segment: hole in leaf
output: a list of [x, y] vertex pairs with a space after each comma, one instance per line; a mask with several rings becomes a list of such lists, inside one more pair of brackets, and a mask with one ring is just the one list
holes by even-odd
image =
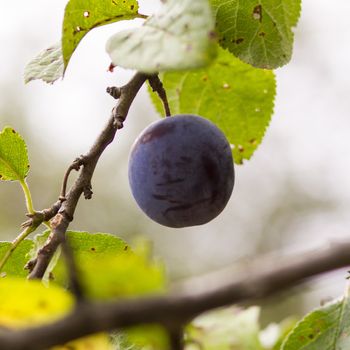
[[252, 139], [248, 142], [253, 145], [253, 146], [257, 144], [257, 140], [256, 139]]
[[253, 19], [258, 20], [261, 22], [262, 20], [262, 6], [260, 5], [258, 5], [254, 7], [252, 17], [253, 15]]
[[84, 17], [86, 18], [90, 17], [90, 12], [89, 11], [85, 11], [83, 14]]
[[239, 44], [243, 42], [244, 40], [244, 38], [239, 38], [235, 40], [234, 38], [232, 41], [234, 43]]

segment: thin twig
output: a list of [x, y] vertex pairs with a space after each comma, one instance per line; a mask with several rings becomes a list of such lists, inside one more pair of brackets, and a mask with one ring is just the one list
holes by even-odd
[[221, 283], [211, 284], [204, 280], [202, 289], [188, 283], [184, 290], [170, 295], [102, 303], [82, 303], [68, 316], [51, 324], [35, 328], [13, 331], [0, 332], [0, 347], [9, 350], [40, 350], [84, 336], [98, 332], [119, 329], [139, 324], [161, 324], [170, 330], [177, 326], [182, 326], [201, 313], [216, 308], [236, 303], [249, 302], [268, 297], [302, 282], [311, 277], [350, 265], [350, 241], [348, 241], [315, 251], [296, 254], [276, 260], [260, 262], [260, 260], [238, 273], [221, 277]]
[[[64, 200], [58, 213], [52, 221], [52, 232], [47, 242], [43, 248], [39, 250], [37, 257], [32, 266], [32, 270], [29, 276], [30, 279], [41, 279], [43, 276], [54, 253], [65, 238], [65, 234], [70, 222], [72, 221], [77, 204], [83, 192], [86, 197], [91, 197], [91, 181], [95, 168], [100, 157], [105, 149], [113, 140], [118, 129], [122, 128], [130, 107], [137, 93], [148, 78], [146, 74], [136, 73], [132, 79], [124, 86], [120, 88], [121, 93], [116, 107], [113, 108], [111, 117], [88, 153], [81, 158], [83, 161], [83, 166], [78, 177], [67, 194], [64, 187], [62, 193], [64, 196]], [[76, 162], [77, 166], [82, 163]], [[71, 170], [68, 169], [67, 173], [69, 174]]]
[[157, 93], [163, 104], [165, 112], [166, 117], [167, 117], [171, 116], [171, 113], [168, 101], [166, 92], [160, 79], [158, 75], [157, 74], [149, 77], [148, 81], [153, 91]]
[[76, 158], [73, 162], [69, 167], [66, 172], [63, 179], [61, 193], [59, 198], [61, 201], [65, 201], [66, 199], [66, 192], [68, 180], [70, 174], [72, 170], [74, 170], [79, 171], [81, 167], [84, 163], [84, 156], [79, 156], [81, 157]]
[[107, 87], [106, 92], [111, 95], [114, 99], [119, 99], [121, 95], [121, 89], [118, 87], [112, 86], [114, 87]]

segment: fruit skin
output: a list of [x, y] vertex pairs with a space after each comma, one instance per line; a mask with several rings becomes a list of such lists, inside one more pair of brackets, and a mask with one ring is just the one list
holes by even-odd
[[232, 153], [230, 146], [223, 133], [211, 122], [201, 117], [193, 115], [177, 115], [152, 123], [143, 131], [133, 145], [129, 160], [129, 182], [134, 197], [140, 208], [152, 219], [158, 223], [170, 227], [177, 228], [205, 224], [217, 216], [225, 207], [231, 195], [234, 184], [234, 171]]

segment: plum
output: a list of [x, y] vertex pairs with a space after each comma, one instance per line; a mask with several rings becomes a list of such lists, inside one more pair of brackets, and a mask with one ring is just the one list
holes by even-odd
[[129, 181], [132, 193], [137, 203], [144, 213], [159, 224], [176, 228], [205, 224], [215, 218], [225, 207], [231, 195], [234, 184], [234, 168], [231, 147], [224, 135], [213, 123], [201, 117], [194, 115], [177, 115], [152, 123], [139, 135], [132, 148], [129, 160]]

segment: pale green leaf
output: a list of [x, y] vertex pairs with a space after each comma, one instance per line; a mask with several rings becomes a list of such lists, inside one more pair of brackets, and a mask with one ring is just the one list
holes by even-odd
[[8, 181], [23, 181], [27, 175], [29, 170], [29, 163], [26, 145], [23, 139], [13, 128], [9, 127], [5, 127], [0, 134], [0, 180]]
[[229, 49], [232, 53], [244, 61], [254, 66], [258, 67], [271, 69], [279, 67], [289, 62], [292, 54], [293, 42], [293, 33], [292, 28], [296, 25], [300, 15], [301, 5], [301, 0], [263, 0], [259, 1], [251, 0], [242, 1], [236, 0], [210, 0], [216, 16], [217, 30], [219, 34], [219, 41], [222, 46]]
[[[165, 285], [165, 279], [164, 270], [162, 265], [151, 260], [148, 255], [137, 251], [132, 251], [128, 245], [122, 240], [110, 234], [81, 232], [75, 231], [67, 231], [67, 239], [73, 251], [79, 272], [80, 278], [87, 296], [93, 299], [101, 299], [121, 297], [127, 297], [144, 294], [157, 293], [164, 291]], [[57, 264], [52, 270], [52, 277], [54, 282], [64, 285], [67, 283], [67, 272], [63, 257], [58, 260]]]
[[61, 44], [56, 44], [39, 53], [36, 57], [29, 62], [25, 68], [24, 77], [25, 83], [35, 80], [40, 79], [48, 83], [54, 83], [58, 79], [62, 77], [64, 67], [61, 48]]
[[346, 350], [350, 349], [350, 304], [348, 296], [347, 296], [342, 299], [331, 303], [317, 309], [307, 315], [304, 319], [299, 322], [283, 343], [281, 350]]
[[[112, 235], [103, 233], [96, 233], [92, 234], [87, 232], [75, 231], [67, 231], [66, 236], [69, 241], [75, 256], [82, 264], [89, 263], [94, 264], [96, 260], [108, 254], [115, 256], [121, 253], [129, 250], [128, 245], [122, 240]], [[54, 278], [56, 282], [64, 285], [67, 281], [67, 272], [65, 268], [64, 258], [60, 259], [61, 255], [61, 249], [59, 248], [56, 252], [47, 269], [44, 278], [46, 282], [51, 278]], [[47, 230], [42, 233], [34, 236], [34, 246], [30, 253], [30, 258], [35, 258], [38, 252], [45, 244], [51, 232]], [[59, 266], [55, 267], [59, 261]], [[56, 268], [55, 273], [52, 272]]]
[[259, 340], [259, 334], [260, 328], [258, 320], [259, 320], [260, 309], [257, 307], [251, 307], [245, 310], [242, 310], [235, 307], [231, 307], [206, 313], [196, 318], [186, 330], [186, 335], [187, 343], [186, 350], [196, 350], [199, 348], [203, 350], [263, 350]]
[[[272, 115], [276, 90], [274, 72], [254, 68], [236, 58], [227, 51], [220, 49], [218, 58], [212, 65], [204, 69], [187, 72], [168, 72], [161, 75], [164, 86], [167, 92], [172, 114], [197, 114], [210, 120], [222, 130], [233, 147], [233, 154], [235, 162], [241, 164], [244, 158], [248, 160], [261, 142]], [[163, 108], [155, 94], [151, 94], [159, 112], [163, 114]]]
[[[89, 299], [105, 299], [127, 297], [165, 292], [165, 278], [164, 269], [161, 264], [151, 260], [149, 256], [149, 249], [144, 245], [134, 250], [121, 239], [110, 234], [102, 233], [93, 233], [74, 231], [67, 231], [67, 238], [74, 255], [84, 292]], [[163, 330], [155, 326], [142, 326], [131, 328], [124, 332], [119, 332], [115, 340], [121, 350], [132, 344], [137, 344], [131, 348], [135, 349], [151, 344], [162, 344], [159, 349], [163, 349], [167, 339], [166, 335]], [[50, 282], [67, 287], [68, 275], [63, 255], [57, 255], [56, 260], [50, 267]], [[33, 254], [44, 245], [51, 232], [47, 231], [35, 237], [36, 247]], [[146, 349], [153, 350], [153, 348]]]
[[91, 30], [97, 27], [118, 21], [132, 19], [138, 16], [138, 2], [134, 0], [113, 1], [109, 0], [70, 0], [66, 6], [63, 25], [62, 44], [62, 48], [65, 68], [66, 67], [74, 51], [84, 36]]
[[[1, 271], [1, 277], [10, 276], [26, 277], [28, 275], [28, 271], [24, 269], [25, 265], [29, 260], [29, 253], [31, 249], [32, 249], [34, 245], [33, 241], [29, 240], [24, 240], [19, 244], [10, 257], [6, 263]], [[4, 256], [11, 246], [11, 242], [0, 242], [0, 262], [3, 256]]]
[[163, 350], [170, 349], [169, 344], [169, 338], [167, 330], [163, 327], [159, 325], [152, 325], [147, 325], [137, 326], [129, 328], [125, 331], [112, 334], [113, 341], [115, 345], [117, 350]]
[[161, 71], [189, 69], [207, 65], [215, 56], [216, 50], [214, 30], [214, 22], [208, 0], [170, 0], [164, 1], [160, 12], [154, 15], [147, 20], [141, 28], [127, 30], [117, 33], [108, 40], [106, 49], [110, 56], [114, 65], [129, 68], [148, 73], [152, 73]]

